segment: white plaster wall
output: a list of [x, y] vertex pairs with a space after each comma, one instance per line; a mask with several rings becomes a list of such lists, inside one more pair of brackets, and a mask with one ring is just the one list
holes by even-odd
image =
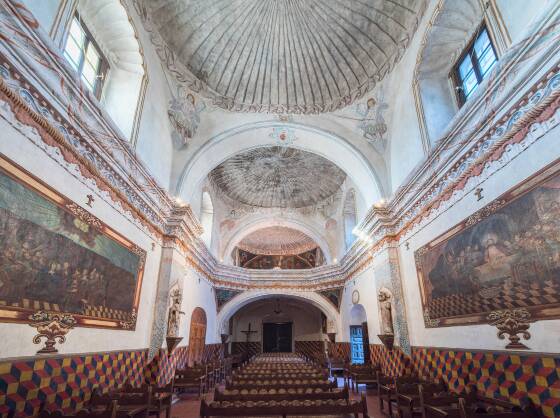
[[182, 279], [183, 298], [182, 309], [185, 314], [181, 316], [179, 336], [184, 338], [179, 345], [182, 346], [188, 345], [190, 326], [192, 314], [195, 308], [200, 307], [205, 311], [207, 319], [206, 340], [206, 344], [219, 343], [218, 337], [216, 316], [217, 312], [214, 291], [210, 283], [191, 267], [187, 266], [185, 273]]
[[[471, 193], [466, 196], [428, 225], [425, 226], [408, 239], [409, 250], [404, 249], [404, 244], [400, 249], [400, 260], [411, 345], [475, 349], [503, 350], [507, 343], [497, 338], [497, 328], [487, 325], [457, 326], [426, 329], [424, 325], [418, 281], [413, 252], [448, 230], [540, 169], [560, 157], [560, 148], [557, 141], [560, 136], [560, 126], [557, 127], [511, 162], [503, 169], [482, 183], [484, 199], [480, 201]], [[534, 352], [558, 352], [560, 345], [560, 320], [546, 320], [532, 324], [530, 330], [532, 337], [526, 343]]]
[[[104, 201], [96, 191], [89, 188], [79, 181], [17, 131], [2, 118], [0, 118], [0, 130], [2, 137], [0, 144], [0, 152], [76, 203], [85, 207], [86, 194], [94, 194], [95, 200], [92, 208], [87, 207], [87, 210], [118, 232], [129, 239], [147, 252], [137, 323], [135, 331], [126, 331], [78, 327], [68, 334], [66, 343], [57, 346], [61, 354], [134, 349], [142, 349], [148, 347], [154, 310], [155, 292], [159, 267], [160, 249], [157, 245], [153, 252], [150, 247], [153, 241], [150, 236], [138, 227], [130, 222], [120, 213]], [[32, 338], [36, 334], [35, 329], [26, 324], [0, 323], [0, 334], [4, 336], [0, 341], [0, 358], [34, 355], [41, 347], [32, 343]]]
[[351, 311], [354, 305], [352, 301], [352, 294], [356, 289], [359, 293], [359, 299], [358, 303], [362, 305], [366, 311], [369, 337], [370, 344], [379, 344], [380, 342], [377, 336], [380, 332], [380, 328], [377, 299], [376, 291], [375, 272], [373, 264], [358, 274], [345, 285], [341, 303], [340, 311], [341, 331], [336, 337], [337, 342], [342, 341], [346, 342], [350, 341], [350, 325], [359, 325], [353, 323]]
[[526, 35], [526, 30], [531, 21], [538, 17], [546, 8], [556, 0], [532, 0], [528, 2], [527, 0], [495, 0], [508, 32], [513, 44], [514, 44], [523, 39]]
[[54, 23], [59, 7], [61, 3], [61, 0], [21, 0], [21, 3], [33, 14], [35, 18], [39, 23], [41, 27], [46, 33], [50, 32]]
[[293, 322], [292, 335], [294, 341], [315, 341], [324, 340], [321, 330], [321, 318], [320, 311], [311, 305], [300, 301], [287, 301], [281, 298], [280, 305], [282, 313], [277, 315], [273, 312], [276, 307], [276, 302], [272, 299], [265, 304], [258, 303], [256, 305], [249, 305], [243, 308], [233, 316], [233, 336], [232, 341], [241, 342], [246, 342], [246, 337], [241, 331], [247, 329], [249, 323], [251, 323], [251, 329], [257, 330], [257, 334], [252, 334], [250, 341], [254, 342], [259, 341], [262, 343], [262, 337], [263, 323], [274, 322]]

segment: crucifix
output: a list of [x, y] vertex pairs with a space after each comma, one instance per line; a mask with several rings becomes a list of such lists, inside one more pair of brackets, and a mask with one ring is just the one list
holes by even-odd
[[251, 335], [252, 334], [257, 332], [256, 330], [252, 330], [251, 327], [251, 323], [248, 324], [248, 328], [249, 329], [240, 331], [246, 335], [246, 345], [245, 347], [247, 357], [249, 354], [249, 343]]

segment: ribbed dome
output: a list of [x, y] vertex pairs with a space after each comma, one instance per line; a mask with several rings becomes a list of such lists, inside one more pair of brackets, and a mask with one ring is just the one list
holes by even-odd
[[262, 147], [238, 154], [228, 159], [211, 171], [208, 176], [216, 189], [230, 198], [243, 204], [261, 207], [298, 208], [312, 205], [329, 197], [339, 190], [346, 177], [345, 173], [339, 168], [328, 160], [315, 154], [293, 148], [277, 147]]
[[307, 113], [329, 111], [347, 105], [373, 88], [374, 84], [388, 72], [404, 50], [416, 27], [424, 6], [425, 0], [158, 0], [143, 2], [151, 14], [151, 19], [165, 42], [192, 74], [207, 84], [207, 93], [211, 93], [217, 104], [234, 110], [251, 111], [303, 112]]
[[251, 233], [245, 237], [236, 246], [243, 250], [255, 254], [274, 255], [300, 254], [312, 250], [318, 247], [314, 240], [303, 232], [287, 227], [277, 226], [273, 226], [260, 229]]

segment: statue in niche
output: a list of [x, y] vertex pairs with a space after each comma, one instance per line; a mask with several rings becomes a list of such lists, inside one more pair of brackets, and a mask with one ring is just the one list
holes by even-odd
[[378, 299], [380, 308], [382, 327], [382, 334], [387, 335], [392, 335], [394, 334], [392, 314], [391, 295], [389, 291], [385, 289], [381, 289], [378, 295]]
[[177, 96], [172, 98], [169, 103], [168, 115], [174, 128], [173, 137], [174, 141], [179, 148], [183, 148], [188, 144], [188, 140], [194, 137], [198, 129], [200, 122], [200, 114], [206, 107], [204, 102], [196, 100], [195, 96], [184, 88], [178, 87], [177, 92]]
[[180, 315], [186, 314], [180, 310], [182, 301], [182, 294], [180, 289], [176, 289], [171, 292], [171, 305], [168, 314], [168, 318], [167, 337], [177, 337], [179, 329], [180, 321]]

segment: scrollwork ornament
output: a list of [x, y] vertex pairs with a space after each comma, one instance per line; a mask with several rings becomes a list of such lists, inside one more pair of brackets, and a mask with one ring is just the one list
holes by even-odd
[[528, 330], [532, 321], [530, 312], [523, 308], [518, 309], [506, 310], [499, 310], [491, 312], [487, 317], [489, 324], [498, 327], [498, 332], [497, 334], [499, 339], [505, 339], [505, 335], [508, 335], [510, 342], [506, 347], [506, 349], [530, 349], [526, 345], [520, 342], [522, 336], [526, 340], [530, 339], [531, 335]]
[[100, 220], [96, 217], [78, 205], [74, 203], [66, 204], [66, 208], [74, 215], [87, 224], [93, 226], [98, 229], [101, 230], [103, 226]]
[[71, 315], [67, 314], [42, 311], [37, 311], [28, 317], [32, 321], [29, 325], [35, 328], [37, 328], [38, 334], [33, 337], [33, 344], [41, 344], [42, 338], [46, 338], [45, 346], [36, 353], [38, 354], [49, 354], [58, 352], [58, 350], [54, 347], [56, 343], [63, 344], [66, 340], [65, 336], [77, 323], [76, 319]]

